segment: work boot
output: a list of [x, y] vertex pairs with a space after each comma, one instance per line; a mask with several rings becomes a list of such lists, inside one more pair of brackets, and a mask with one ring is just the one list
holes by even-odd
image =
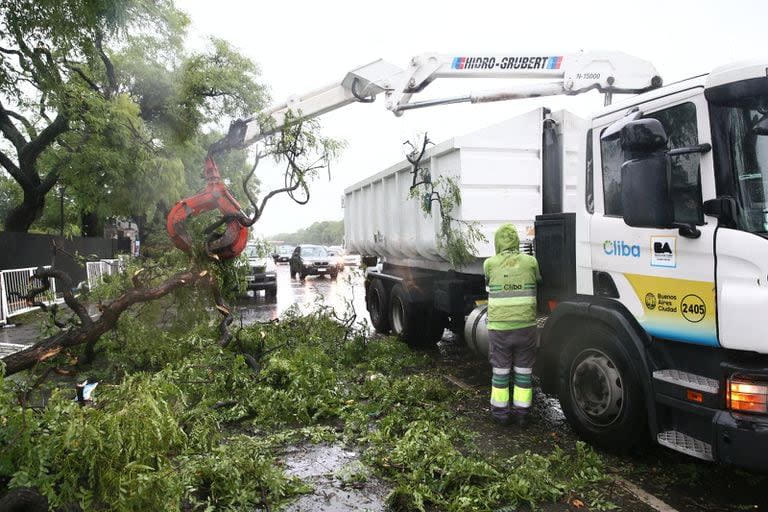
[[502, 415], [492, 414], [491, 416], [493, 421], [495, 424], [500, 426], [505, 427], [509, 426], [511, 423], [511, 419], [509, 415]]
[[527, 409], [514, 409], [510, 415], [509, 422], [515, 426], [521, 429], [527, 429], [530, 423], [530, 415]]
[[492, 420], [498, 425], [503, 426], [508, 426], [511, 420], [510, 417], [510, 410], [508, 406], [502, 407], [491, 405], [490, 411]]

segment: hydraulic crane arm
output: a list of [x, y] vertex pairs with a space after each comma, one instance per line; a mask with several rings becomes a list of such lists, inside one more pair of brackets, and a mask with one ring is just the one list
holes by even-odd
[[[290, 112], [297, 119], [309, 119], [355, 102], [372, 102], [378, 94], [385, 93], [385, 107], [397, 116], [410, 109], [464, 102], [478, 103], [554, 95], [576, 95], [595, 89], [605, 94], [608, 104], [613, 93], [638, 93], [661, 86], [662, 80], [653, 65], [646, 61], [618, 52], [589, 52], [574, 54], [512, 54], [504, 55], [490, 54], [458, 56], [453, 55], [423, 54], [412, 58], [406, 70], [382, 60], [378, 60], [350, 71], [341, 81], [299, 96], [295, 96], [252, 117], [233, 122], [229, 133], [216, 149], [246, 146], [280, 130]], [[499, 91], [475, 93], [454, 97], [411, 102], [411, 97], [439, 78], [479, 78], [534, 79], [535, 83], [518, 84]]]
[[[553, 95], [575, 95], [594, 89], [604, 93], [608, 104], [613, 93], [637, 93], [661, 86], [661, 78], [650, 63], [619, 52], [592, 52], [575, 54], [451, 55], [425, 54], [412, 58], [406, 69], [378, 60], [350, 71], [341, 81], [299, 96], [295, 96], [252, 117], [233, 122], [227, 135], [210, 148], [205, 170], [206, 188], [194, 196], [179, 201], [168, 214], [167, 229], [175, 245], [186, 252], [192, 252], [192, 241], [184, 226], [187, 218], [214, 209], [219, 209], [226, 228], [223, 234], [212, 234], [205, 247], [212, 256], [227, 259], [239, 255], [247, 242], [249, 219], [222, 181], [213, 159], [214, 154], [228, 149], [247, 146], [278, 131], [293, 120], [310, 119], [355, 102], [371, 103], [380, 94], [384, 94], [386, 108], [398, 116], [410, 109], [464, 102], [478, 103]], [[412, 96], [420, 92], [437, 78], [481, 78], [532, 79], [537, 81], [508, 87], [504, 90], [414, 102], [410, 101]]]

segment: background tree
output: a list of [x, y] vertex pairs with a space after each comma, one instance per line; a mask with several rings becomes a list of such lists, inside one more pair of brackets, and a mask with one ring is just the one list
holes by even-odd
[[[182, 48], [188, 20], [169, 0], [94, 1], [0, 0], [0, 143], [0, 164], [13, 180], [17, 190], [0, 181], [0, 207], [5, 210], [5, 230], [26, 231], [42, 217], [42, 227], [57, 229], [48, 223], [59, 216], [46, 213], [45, 198], [57, 183], [63, 187], [70, 206], [66, 213], [79, 217], [66, 224], [81, 224], [85, 234], [100, 234], [100, 220], [109, 217], [131, 217], [138, 221], [142, 232], [160, 222], [169, 205], [199, 186], [205, 145], [216, 136], [203, 133], [203, 126], [216, 127], [220, 119], [229, 119], [260, 110], [266, 98], [257, 80], [258, 67], [221, 40], [212, 39], [204, 51], [190, 54]], [[248, 170], [242, 153], [221, 162], [224, 175], [240, 175]]]
[[325, 245], [342, 245], [344, 234], [344, 227], [343, 220], [337, 221], [322, 221], [316, 222], [306, 228], [290, 233], [280, 233], [269, 237], [271, 240], [282, 241], [288, 244], [299, 244], [303, 243]]

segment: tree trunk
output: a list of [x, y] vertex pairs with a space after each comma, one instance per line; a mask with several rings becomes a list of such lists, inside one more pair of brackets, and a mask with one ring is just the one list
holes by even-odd
[[[151, 288], [140, 287], [138, 281], [138, 272], [134, 277], [134, 283], [137, 287], [129, 289], [121, 295], [102, 307], [101, 315], [95, 320], [91, 321], [83, 305], [78, 302], [70, 292], [65, 294], [65, 300], [82, 320], [81, 325], [60, 332], [42, 340], [25, 349], [2, 358], [7, 376], [29, 369], [71, 347], [83, 344], [94, 343], [106, 332], [114, 328], [121, 314], [135, 304], [147, 302], [158, 299], [181, 287], [193, 284], [207, 279], [214, 291], [218, 290], [212, 277], [207, 271], [190, 271], [176, 274], [163, 282]], [[222, 321], [222, 345], [228, 341], [226, 326]], [[218, 312], [227, 314], [226, 322], [231, 321], [231, 313], [222, 305]], [[58, 271], [45, 271], [51, 277], [60, 277]], [[214, 293], [218, 305], [220, 305], [220, 296]], [[72, 281], [66, 275], [66, 280]]]
[[42, 215], [45, 204], [45, 193], [40, 193], [39, 189], [35, 188], [31, 190], [24, 188], [24, 197], [22, 203], [10, 210], [5, 220], [5, 230], [12, 232], [27, 232], [35, 221]]

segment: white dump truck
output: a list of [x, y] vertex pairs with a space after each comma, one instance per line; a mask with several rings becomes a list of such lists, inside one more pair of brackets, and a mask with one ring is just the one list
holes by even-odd
[[[474, 223], [486, 240], [475, 244], [476, 259], [459, 268], [453, 268], [441, 238], [441, 213], [436, 206], [433, 214], [423, 214], [421, 193], [409, 200], [415, 166], [405, 160], [347, 188], [343, 198], [346, 243], [351, 250], [369, 257], [368, 263], [382, 262], [369, 270], [366, 289], [368, 307], [373, 325], [379, 332], [392, 332], [413, 345], [431, 344], [439, 340], [445, 328], [463, 332], [466, 317], [478, 303], [486, 299], [482, 260], [494, 254], [493, 233], [504, 223], [514, 223], [521, 236], [521, 250], [532, 252], [536, 216], [545, 213], [576, 210], [578, 174], [582, 169], [586, 121], [565, 110], [554, 112], [539, 108], [525, 114], [472, 133], [452, 138], [427, 149], [418, 167], [429, 171], [432, 183], [449, 176], [459, 188], [461, 203], [451, 214], [460, 230], [460, 223]], [[481, 328], [480, 336], [472, 335], [467, 338], [472, 347], [483, 353], [487, 352], [487, 338]], [[555, 184], [544, 191], [543, 180], [546, 175]]]
[[[650, 440], [700, 459], [768, 469], [768, 340], [756, 321], [768, 311], [768, 61], [736, 64], [663, 87], [655, 68], [646, 62], [612, 52], [569, 55], [421, 55], [404, 70], [379, 61], [350, 72], [340, 83], [291, 99], [256, 118], [234, 123], [226, 143], [241, 146], [273, 133], [290, 112], [308, 118], [354, 102], [368, 102], [383, 93], [386, 107], [398, 115], [409, 109], [460, 102], [494, 101], [598, 90], [606, 95], [606, 106], [587, 119], [542, 109], [430, 148], [423, 161], [433, 176], [452, 175], [459, 185], [463, 203], [451, 216], [479, 223], [488, 238], [500, 222], [515, 221], [524, 237], [531, 237], [544, 280], [538, 291], [540, 311], [544, 316], [536, 371], [545, 392], [556, 394], [573, 429], [594, 445], [622, 449]], [[487, 297], [479, 262], [491, 253], [490, 245], [479, 244], [477, 262], [452, 269], [437, 242], [436, 218], [425, 217], [408, 193], [412, 181], [407, 164], [398, 164], [345, 190], [346, 241], [349, 247], [382, 262], [366, 276], [366, 299], [374, 326], [417, 342], [435, 341], [446, 327], [465, 333], [469, 344], [482, 351], [484, 330], [482, 301]], [[409, 101], [435, 79], [449, 77], [532, 78], [537, 82], [496, 92], [417, 102]], [[633, 94], [619, 103], [611, 103], [613, 93]], [[258, 120], [270, 115], [275, 123], [265, 129]]]

